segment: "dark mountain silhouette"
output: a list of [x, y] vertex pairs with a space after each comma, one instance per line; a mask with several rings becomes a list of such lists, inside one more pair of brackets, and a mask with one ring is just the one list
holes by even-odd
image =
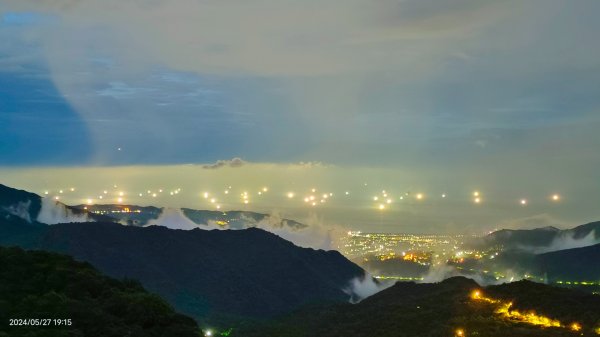
[[0, 245], [17, 245], [27, 248], [40, 249], [68, 254], [80, 260], [89, 262], [101, 271], [112, 277], [137, 279], [148, 289], [164, 297], [180, 311], [203, 321], [208, 317], [225, 319], [239, 316], [250, 317], [264, 317], [286, 312], [306, 303], [324, 301], [348, 302], [349, 296], [344, 291], [351, 279], [364, 276], [364, 271], [337, 252], [300, 248], [275, 235], [259, 229], [252, 229], [232, 231], [176, 230], [155, 226], [144, 228], [97, 222], [60, 224], [49, 226], [27, 223], [16, 217], [15, 221], [0, 220]]
[[[66, 205], [59, 202], [48, 199], [44, 199], [40, 196], [36, 194], [21, 190], [16, 189], [0, 184], [0, 212], [14, 216], [17, 216], [28, 222], [43, 222], [45, 217], [51, 217], [57, 220], [68, 220], [71, 218], [77, 218], [79, 219], [86, 218], [92, 221], [113, 221], [113, 218], [99, 214], [91, 213], [84, 209]], [[51, 207], [43, 214], [44, 201], [46, 201], [46, 207]]]
[[589, 281], [598, 282], [600, 279], [600, 244], [579, 248], [568, 249], [536, 255], [534, 262], [538, 273], [546, 276], [549, 282], [564, 281]]
[[[307, 226], [294, 220], [284, 219], [271, 219], [268, 214], [259, 213], [247, 211], [223, 211], [201, 210], [186, 208], [181, 208], [183, 215], [197, 225], [206, 225], [211, 224], [222, 228], [233, 229], [242, 229], [255, 226], [262, 221], [271, 221], [273, 225], [278, 227], [285, 226], [297, 229], [305, 228]], [[150, 224], [164, 213], [164, 209], [152, 206], [144, 206], [120, 204], [96, 204], [92, 205], [77, 205], [72, 207], [81, 211], [86, 211], [110, 217], [122, 223], [134, 226], [145, 226]]]
[[[455, 277], [435, 284], [399, 283], [370, 297], [355, 305], [343, 304], [307, 307], [267, 324], [247, 326], [240, 331], [240, 336], [253, 337], [285, 337], [289, 336], [300, 337], [318, 336], [323, 337], [340, 337], [344, 336], [359, 337], [467, 336], [503, 337], [508, 336], [573, 336], [581, 333], [593, 335], [600, 318], [600, 297], [571, 290], [556, 288], [527, 281], [482, 288], [473, 281], [462, 277]], [[484, 294], [505, 303], [513, 302], [511, 310], [518, 310], [524, 313], [535, 311], [539, 315], [543, 315], [560, 321], [563, 327], [540, 327], [508, 318], [496, 313], [500, 305], [472, 299], [471, 294], [478, 289]], [[568, 327], [576, 321], [583, 329], [576, 333]]]
[[534, 250], [552, 246], [554, 243], [560, 250], [560, 242], [566, 240], [580, 240], [588, 237], [600, 242], [600, 221], [582, 225], [569, 229], [561, 230], [551, 226], [529, 230], [520, 230], [502, 229], [480, 238], [473, 240], [466, 245], [469, 247], [482, 248], [499, 247], [506, 249], [519, 249]]
[[[176, 313], [169, 305], [157, 296], [146, 292], [137, 281], [118, 281], [102, 275], [87, 263], [73, 261], [72, 257], [41, 251], [25, 251], [19, 248], [0, 248], [0, 336], [99, 336], [112, 337], [131, 336], [144, 337], [199, 336], [199, 328], [193, 319]], [[49, 319], [41, 322], [48, 325], [27, 324], [23, 325], [10, 325], [9, 319]]]

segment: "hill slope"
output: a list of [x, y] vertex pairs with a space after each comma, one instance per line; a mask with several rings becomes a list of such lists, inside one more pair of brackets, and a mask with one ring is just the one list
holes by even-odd
[[[118, 281], [102, 275], [87, 263], [77, 262], [69, 257], [52, 253], [37, 251], [26, 252], [18, 248], [0, 248], [0, 327], [0, 336], [103, 336], [107, 337], [136, 336], [140, 337], [161, 336], [199, 336], [199, 329], [192, 319], [174, 312], [172, 308], [157, 296], [148, 293], [135, 281]], [[45, 327], [33, 324], [11, 326], [8, 319], [52, 319], [44, 321]], [[57, 325], [53, 319], [59, 319], [61, 324]]]
[[[470, 336], [492, 337], [519, 336], [525, 337], [546, 336], [577, 336], [581, 333], [594, 336], [594, 329], [600, 325], [600, 297], [525, 281], [485, 288], [481, 288], [472, 280], [460, 277], [455, 277], [436, 284], [399, 283], [370, 297], [355, 305], [348, 304], [305, 308], [286, 317], [265, 325], [243, 328], [238, 336], [255, 337], [308, 337], [312, 336], [327, 337], [359, 337]], [[526, 322], [517, 316], [516, 312], [523, 313], [528, 317], [534, 317], [527, 314], [533, 310], [541, 315], [560, 321], [561, 327], [544, 327]], [[476, 299], [472, 296], [475, 290], [479, 290], [483, 298], [498, 302], [491, 303], [480, 298]], [[500, 309], [510, 302], [510, 316], [502, 313]], [[576, 323], [581, 327], [581, 331], [572, 331], [571, 324]]]
[[90, 263], [103, 272], [111, 276], [137, 279], [148, 289], [164, 297], [180, 311], [203, 321], [208, 317], [264, 317], [286, 312], [306, 303], [322, 301], [347, 302], [350, 296], [343, 291], [351, 279], [364, 276], [364, 271], [337, 252], [299, 248], [275, 235], [259, 229], [252, 229], [232, 231], [176, 230], [155, 226], [142, 228], [101, 222], [59, 224], [51, 226], [17, 225], [0, 221], [0, 245], [15, 245], [64, 253]]

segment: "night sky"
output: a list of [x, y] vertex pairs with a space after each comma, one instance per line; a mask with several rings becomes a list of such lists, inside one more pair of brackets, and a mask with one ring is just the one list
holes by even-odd
[[[207, 190], [219, 194], [230, 185], [237, 193], [269, 186], [274, 194], [255, 201], [255, 210], [280, 212], [300, 219], [316, 212], [323, 221], [365, 230], [428, 232], [515, 227], [564, 226], [597, 220], [600, 201], [600, 25], [600, 2], [593, 0], [509, 0], [503, 1], [365, 0], [255, 0], [251, 1], [145, 0], [62, 0], [46, 1], [10, 0], [0, 3], [0, 182], [39, 193], [77, 186], [78, 193], [63, 198], [71, 203], [98, 196], [100, 191], [117, 185], [129, 195], [126, 202], [207, 208], [198, 195]], [[314, 188], [340, 195], [351, 190], [353, 198], [313, 208], [287, 203], [285, 195], [293, 191], [300, 200]], [[159, 188], [183, 190], [181, 198], [136, 199], [138, 192]], [[395, 199], [382, 213], [372, 199], [384, 189]], [[239, 200], [222, 198], [224, 209], [240, 208]], [[480, 204], [474, 205], [473, 191], [482, 193]], [[229, 165], [232, 158], [241, 158], [240, 165]], [[424, 193], [424, 200], [414, 201], [416, 193]], [[553, 194], [560, 194], [560, 202], [551, 201]], [[412, 200], [403, 204], [400, 195]]]

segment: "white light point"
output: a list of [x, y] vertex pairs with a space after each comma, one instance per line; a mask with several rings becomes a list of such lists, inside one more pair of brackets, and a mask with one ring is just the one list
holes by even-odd
[[521, 199], [520, 202], [520, 204], [524, 206], [527, 205], [527, 200], [525, 199]]
[[288, 198], [290, 199], [294, 198], [295, 194], [292, 192], [288, 192], [287, 195]]

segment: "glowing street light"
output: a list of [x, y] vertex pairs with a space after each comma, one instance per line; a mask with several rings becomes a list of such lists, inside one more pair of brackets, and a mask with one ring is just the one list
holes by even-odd
[[520, 204], [524, 206], [527, 205], [527, 200], [525, 199], [521, 199], [520, 202]]
[[551, 199], [554, 201], [558, 201], [560, 200], [560, 196], [557, 194], [553, 194], [555, 195], [552, 195]]

